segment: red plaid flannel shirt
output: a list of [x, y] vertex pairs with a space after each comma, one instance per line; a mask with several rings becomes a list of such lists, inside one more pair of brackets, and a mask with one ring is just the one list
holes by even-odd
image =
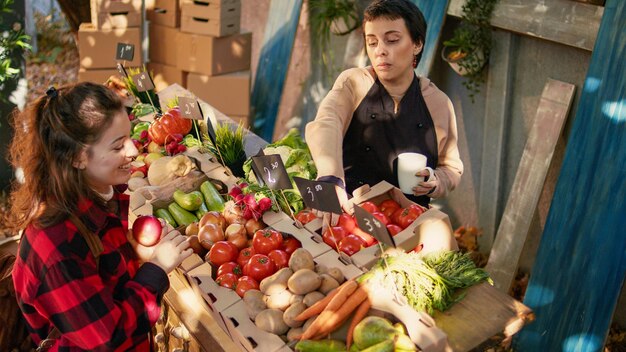
[[119, 204], [119, 215], [104, 210], [89, 200], [80, 201], [77, 215], [90, 231], [94, 231], [101, 239], [104, 249], [99, 258], [99, 268], [86, 242], [77, 230], [76, 226], [69, 220], [44, 229], [37, 229], [31, 225], [24, 231], [13, 271], [13, 277], [18, 303], [24, 315], [33, 340], [37, 344], [47, 337], [53, 324], [60, 330], [61, 336], [50, 351], [119, 351], [126, 350], [149, 351], [149, 332], [159, 317], [161, 298], [170, 285], [166, 272], [154, 264], [146, 263], [140, 266], [126, 235], [128, 227], [128, 196], [117, 191], [114, 198]]

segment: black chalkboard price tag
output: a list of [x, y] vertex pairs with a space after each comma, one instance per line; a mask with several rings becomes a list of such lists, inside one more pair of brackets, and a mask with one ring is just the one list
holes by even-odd
[[254, 156], [252, 158], [252, 167], [258, 180], [262, 180], [265, 185], [272, 190], [291, 189], [293, 188], [285, 167], [279, 154], [271, 154], [270, 155]]
[[116, 54], [116, 60], [132, 61], [134, 57], [134, 44], [121, 43], [117, 43]]
[[203, 116], [198, 102], [196, 99], [187, 97], [178, 97], [179, 106], [181, 111], [182, 117], [189, 119], [198, 120], [203, 120]]
[[308, 180], [303, 178], [293, 177], [294, 180], [300, 192], [306, 206], [311, 208], [326, 212], [331, 212], [337, 214], [342, 214], [342, 210], [335, 189], [335, 184], [327, 182]]
[[381, 243], [394, 247], [397, 247], [394, 240], [387, 230], [386, 226], [370, 213], [365, 210], [361, 207], [355, 204], [354, 209], [354, 214], [359, 228], [371, 235], [375, 238]]
[[151, 78], [147, 72], [145, 71], [144, 71], [132, 76], [132, 79], [136, 87], [138, 92], [144, 92], [155, 88]]

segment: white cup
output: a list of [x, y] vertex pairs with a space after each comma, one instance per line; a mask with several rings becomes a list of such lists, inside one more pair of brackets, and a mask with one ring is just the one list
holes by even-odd
[[418, 171], [425, 169], [429, 169], [429, 175], [428, 179], [429, 181], [433, 174], [432, 168], [426, 166], [427, 164], [427, 156], [417, 153], [409, 152], [398, 154], [397, 169], [399, 188], [406, 194], [413, 194], [413, 188], [420, 182], [424, 180], [424, 177], [419, 177], [415, 175]]

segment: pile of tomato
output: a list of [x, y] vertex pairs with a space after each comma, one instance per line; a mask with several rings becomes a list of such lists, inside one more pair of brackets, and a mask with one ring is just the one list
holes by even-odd
[[221, 286], [235, 290], [241, 298], [247, 290], [259, 288], [259, 284], [264, 278], [272, 275], [278, 270], [287, 266], [292, 253], [302, 246], [300, 241], [293, 237], [270, 228], [256, 230], [252, 238], [251, 245], [240, 250], [230, 241], [221, 241], [214, 243], [206, 257], [207, 261], [218, 269], [214, 280]]
[[[340, 216], [337, 224], [328, 228], [321, 234], [324, 242], [337, 251], [351, 256], [362, 249], [373, 245], [377, 243], [375, 238], [358, 227], [358, 225], [354, 217], [348, 214], [344, 213]], [[424, 209], [415, 203], [403, 208], [399, 203], [392, 199], [387, 199], [378, 204], [370, 201], [367, 201], [359, 205], [378, 219], [381, 223], [385, 225], [389, 233], [394, 236], [409, 226], [424, 212]], [[316, 218], [312, 211], [306, 209], [296, 214], [296, 219], [302, 223], [305, 224]]]

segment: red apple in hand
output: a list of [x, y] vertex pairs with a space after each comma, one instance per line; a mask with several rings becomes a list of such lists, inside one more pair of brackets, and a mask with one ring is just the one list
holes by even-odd
[[149, 247], [156, 245], [159, 241], [161, 236], [162, 230], [162, 226], [159, 218], [149, 215], [138, 217], [133, 224], [132, 230], [133, 238], [140, 244], [144, 246]]

